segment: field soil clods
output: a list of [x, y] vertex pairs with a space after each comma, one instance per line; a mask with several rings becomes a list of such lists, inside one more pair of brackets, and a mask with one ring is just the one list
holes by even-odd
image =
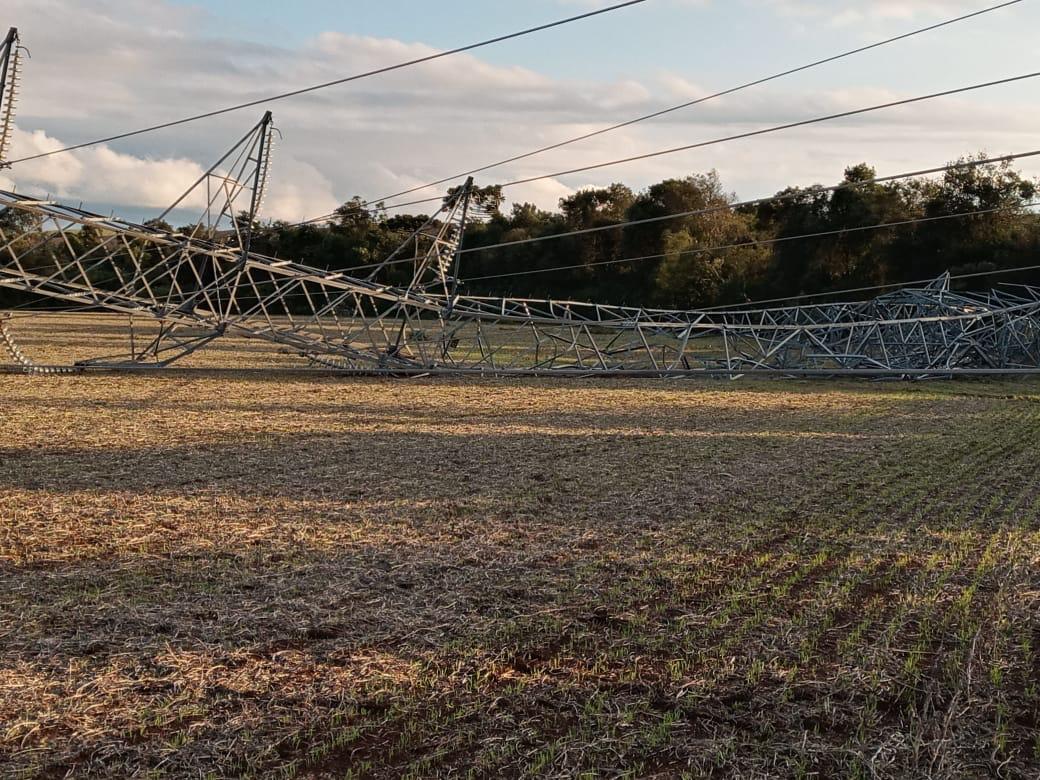
[[1036, 777], [1040, 771], [1040, 385], [1033, 383], [836, 383], [395, 381], [210, 375], [0, 377], [0, 775], [7, 777], [126, 776], [386, 777], [474, 776], [789, 777]]

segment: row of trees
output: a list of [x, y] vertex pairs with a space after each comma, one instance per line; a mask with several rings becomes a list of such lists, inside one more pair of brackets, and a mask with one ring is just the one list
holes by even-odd
[[[503, 213], [501, 188], [480, 189], [476, 195], [491, 217], [468, 226], [466, 248], [479, 248], [694, 211], [707, 212], [681, 219], [663, 219], [636, 226], [465, 254], [461, 271], [468, 293], [569, 298], [687, 308], [734, 303], [933, 278], [943, 272], [976, 273], [1040, 264], [1040, 216], [1030, 207], [1039, 185], [1006, 163], [952, 169], [942, 177], [873, 184], [875, 170], [865, 163], [847, 168], [844, 181], [857, 186], [834, 190], [818, 187], [785, 189], [774, 199], [739, 208], [716, 172], [666, 180], [637, 193], [623, 184], [581, 191], [560, 201], [558, 211], [545, 211], [529, 203], [514, 204]], [[258, 241], [256, 249], [325, 268], [341, 268], [379, 262], [427, 220], [427, 216], [367, 212], [357, 198], [339, 209], [335, 223], [323, 226], [277, 226]], [[1040, 274], [1026, 273], [965, 281], [962, 286], [984, 288], [1005, 281], [1040, 283]], [[409, 269], [399, 267], [397, 272], [402, 282]], [[980, 210], [990, 213], [946, 218]]]
[[[563, 237], [464, 254], [461, 270], [465, 293], [560, 298], [684, 308], [724, 305], [932, 278], [943, 272], [978, 273], [1040, 264], [1040, 218], [1031, 206], [1039, 185], [1006, 163], [955, 168], [940, 178], [874, 183], [875, 170], [863, 163], [846, 170], [847, 188], [788, 188], [774, 198], [738, 208], [716, 172], [665, 180], [637, 193], [623, 184], [583, 190], [560, 201], [558, 211], [546, 211], [528, 203], [514, 204], [504, 213], [501, 187], [481, 188], [475, 196], [489, 217], [473, 222], [466, 232], [465, 248], [490, 247], [534, 238]], [[277, 223], [255, 236], [254, 250], [329, 270], [379, 263], [427, 221], [429, 216], [367, 211], [356, 198], [342, 206], [329, 224], [298, 226]], [[1029, 272], [967, 279], [962, 285], [984, 289], [1004, 281], [1040, 284], [1040, 273]], [[408, 264], [388, 268], [386, 282], [404, 284], [411, 276]], [[85, 228], [72, 240], [85, 246], [104, 239], [94, 228]], [[571, 236], [562, 234], [644, 220], [644, 224]], [[0, 306], [23, 298], [16, 293], [0, 291]], [[47, 255], [42, 249], [30, 264], [46, 269]], [[19, 216], [12, 213], [0, 213], [0, 227]], [[685, 212], [703, 212], [676, 220], [668, 216]]]

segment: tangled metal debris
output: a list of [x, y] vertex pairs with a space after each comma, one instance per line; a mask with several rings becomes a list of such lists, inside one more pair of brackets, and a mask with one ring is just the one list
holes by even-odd
[[[151, 322], [149, 338], [136, 338], [132, 325], [127, 352], [81, 362], [80, 368], [166, 367], [228, 335], [266, 341], [300, 356], [306, 365], [349, 371], [681, 376], [706, 373], [879, 374], [934, 376], [976, 372], [1009, 373], [1040, 370], [1040, 289], [1023, 287], [977, 295], [952, 291], [948, 274], [922, 289], [905, 289], [868, 301], [779, 308], [718, 311], [674, 311], [563, 301], [478, 297], [464, 294], [460, 250], [466, 225], [475, 212], [472, 180], [446, 199], [442, 208], [385, 260], [357, 275], [311, 267], [251, 250], [268, 177], [275, 128], [269, 113], [174, 205], [202, 205], [203, 214], [192, 228], [179, 231], [107, 217], [45, 199], [0, 190], [0, 286], [54, 299], [75, 307], [131, 315], [131, 322]], [[34, 367], [5, 322], [0, 341], [19, 366]], [[388, 284], [387, 268], [410, 264], [411, 282]], [[0, 129], [10, 127], [11, 103], [0, 103]], [[14, 62], [18, 37], [13, 31], [6, 43], [7, 62]], [[9, 78], [0, 95], [13, 95]]]
[[[122, 355], [97, 358], [85, 366], [166, 366], [226, 335], [244, 336], [285, 346], [310, 362], [329, 368], [368, 371], [478, 371], [496, 373], [636, 373], [666, 376], [710, 372], [842, 373], [860, 371], [951, 373], [974, 369], [1004, 371], [1040, 368], [1040, 290], [1029, 288], [985, 294], [953, 293], [948, 275], [921, 289], [905, 289], [865, 302], [708, 312], [655, 310], [561, 301], [476, 297], [459, 294], [458, 262], [469, 189], [465, 189], [406, 244], [420, 248], [413, 259], [412, 282], [406, 286], [390, 286], [378, 280], [386, 262], [361, 278], [243, 251], [244, 236], [224, 242], [134, 224], [7, 192], [0, 192], [0, 285], [78, 305], [158, 322], [160, 335]], [[77, 234], [89, 226], [102, 239], [80, 250]]]

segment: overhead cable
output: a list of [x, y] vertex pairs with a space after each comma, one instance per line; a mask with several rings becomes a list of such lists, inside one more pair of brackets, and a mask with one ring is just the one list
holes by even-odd
[[9, 166], [128, 138], [278, 101], [406, 68], [474, 50], [601, 15], [646, 2], [646, 0], [629, 0], [618, 4], [468, 45], [315, 85], [286, 92], [195, 115], [41, 153], [10, 161]]
[[821, 238], [951, 220], [1010, 211], [1019, 208], [1029, 208], [1039, 204], [1030, 202], [1028, 203], [929, 217], [924, 217], [871, 225], [850, 227], [767, 239], [760, 239], [722, 245], [633, 257], [615, 259], [582, 264], [548, 267], [529, 270], [466, 278], [467, 282], [483, 281], [596, 267], [713, 253], [760, 246], [768, 246], [801, 240]]
[[[692, 100], [647, 114], [510, 157], [428, 183], [368, 201], [370, 203], [379, 203], [414, 193], [529, 158], [679, 111], [815, 68], [978, 17], [1021, 3], [1024, 0], [1012, 0], [977, 11], [963, 15], [818, 60]], [[410, 204], [391, 204], [395, 206], [414, 205]]]

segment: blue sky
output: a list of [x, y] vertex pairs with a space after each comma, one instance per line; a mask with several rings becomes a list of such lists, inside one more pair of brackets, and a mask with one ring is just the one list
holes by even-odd
[[[272, 105], [285, 139], [278, 149], [270, 215], [292, 219], [315, 215], [355, 195], [375, 197], [431, 180], [995, 3], [988, 0], [651, 0], [641, 5], [463, 56]], [[383, 0], [376, 2], [241, 0], [5, 0], [0, 22], [17, 24], [34, 55], [26, 69], [14, 155], [42, 150], [330, 79], [546, 22], [611, 3], [580, 0], [526, 0], [522, 2]], [[485, 174], [480, 183], [494, 183], [1036, 70], [1040, 48], [1040, 0], [1026, 0], [1011, 8], [569, 148]], [[867, 160], [885, 174], [935, 165], [974, 151], [1013, 152], [1037, 146], [1037, 81], [880, 114], [517, 188], [517, 197], [548, 207], [577, 188], [623, 181], [638, 189], [662, 178], [718, 169], [726, 186], [742, 197], [760, 197], [790, 184], [834, 183], [847, 165]], [[258, 109], [15, 168], [0, 183], [41, 190], [135, 216], [161, 209], [260, 114]]]
[[[520, 65], [566, 78], [618, 78], [671, 70], [722, 83], [822, 57], [934, 21], [998, 4], [998, 0], [887, 3], [825, 1], [814, 4], [736, 0], [694, 1], [650, 0], [642, 5], [486, 49], [480, 58], [502, 65]], [[555, 0], [482, 0], [447, 0], [437, 3], [397, 0], [345, 3], [340, 0], [256, 0], [209, 0], [204, 3], [177, 0], [180, 5], [202, 8], [217, 22], [211, 34], [233, 34], [259, 42], [296, 46], [321, 33], [330, 31], [423, 43], [445, 49], [612, 4], [613, 0], [586, 3]], [[1028, 0], [1019, 5], [851, 63], [799, 78], [805, 83], [873, 83], [883, 77], [909, 84], [927, 84], [931, 75], [969, 77], [987, 62], [1014, 70], [1036, 64], [1037, 48], [1027, 30], [1040, 30], [1040, 4]], [[991, 41], [1010, 34], [1018, 44], [1000, 48], [998, 62]], [[827, 9], [854, 9], [863, 17], [857, 21], [835, 20], [841, 12]], [[810, 12], [814, 5], [823, 10], [819, 15]], [[939, 67], [930, 70], [926, 63], [931, 60]]]

